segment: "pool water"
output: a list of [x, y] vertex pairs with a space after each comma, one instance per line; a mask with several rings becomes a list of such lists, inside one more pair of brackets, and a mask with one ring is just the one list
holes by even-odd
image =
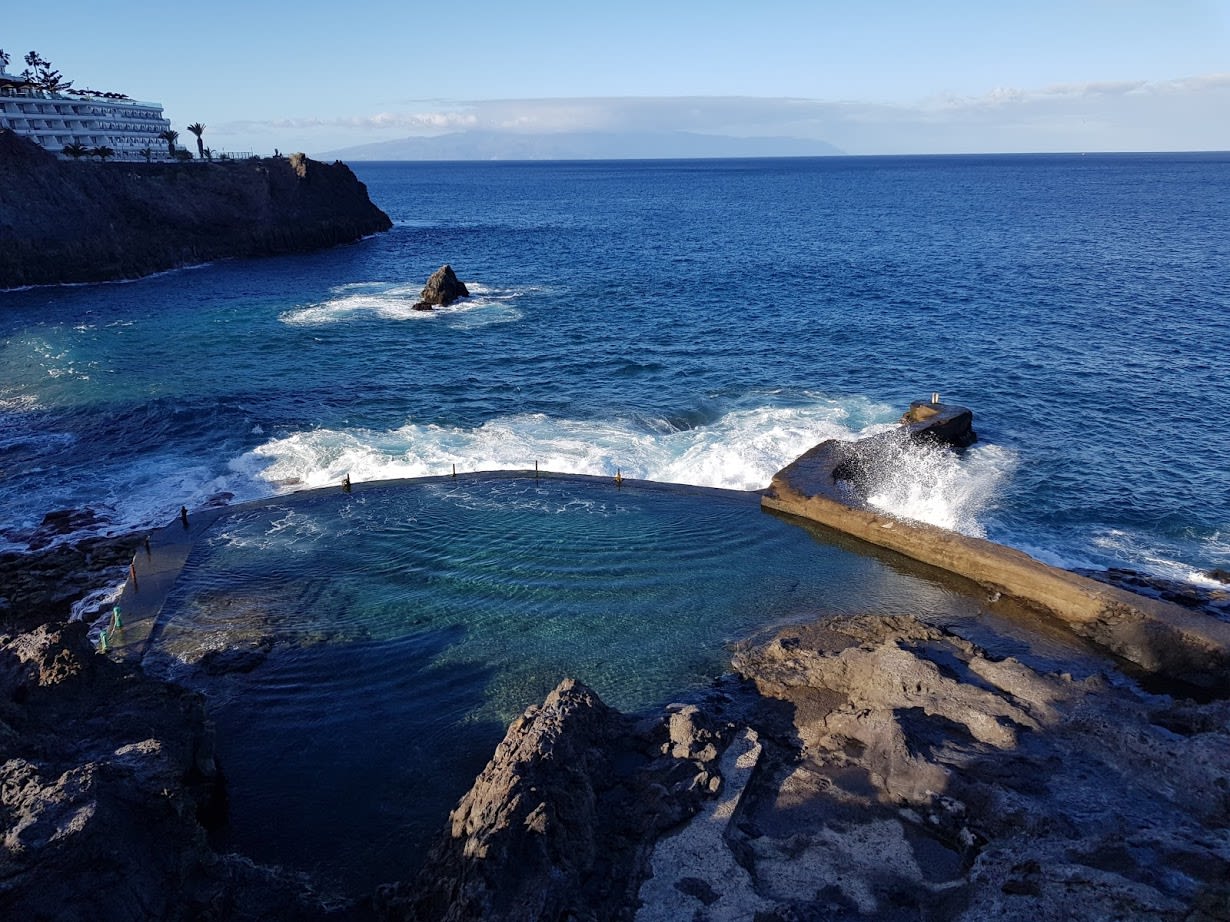
[[164, 610], [166, 620], [146, 666], [203, 692], [218, 730], [219, 759], [228, 781], [230, 820], [220, 843], [254, 858], [312, 872], [353, 894], [411, 875], [512, 720], [568, 675], [590, 684], [607, 703], [627, 711], [657, 706], [704, 687], [729, 668], [729, 644], [783, 623], [845, 613], [911, 613], [942, 621], [980, 618], [979, 601], [878, 558], [844, 550], [837, 539], [759, 510], [759, 494], [602, 479], [528, 474], [354, 486], [354, 491], [291, 495], [226, 511], [194, 548]]

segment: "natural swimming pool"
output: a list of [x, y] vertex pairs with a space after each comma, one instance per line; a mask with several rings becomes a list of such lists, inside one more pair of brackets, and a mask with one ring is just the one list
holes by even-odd
[[171, 593], [147, 667], [203, 692], [218, 730], [218, 756], [229, 785], [230, 822], [219, 843], [259, 860], [311, 871], [356, 893], [410, 875], [513, 718], [567, 676], [577, 677], [621, 710], [649, 708], [703, 688], [729, 667], [729, 644], [784, 623], [846, 613], [912, 613], [947, 623], [981, 618], [980, 601], [909, 569], [843, 548], [844, 542], [759, 510], [759, 494], [592, 478], [493, 474], [293, 495], [227, 511], [197, 540]]

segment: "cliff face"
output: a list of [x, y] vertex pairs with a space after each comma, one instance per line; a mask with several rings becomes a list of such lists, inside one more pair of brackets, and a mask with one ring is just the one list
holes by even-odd
[[214, 259], [303, 252], [353, 241], [392, 226], [388, 217], [370, 201], [365, 186], [340, 162], [329, 165], [301, 157], [203, 163], [128, 163], [64, 162], [14, 133], [0, 130], [0, 288], [28, 285], [103, 281], [130, 278]]

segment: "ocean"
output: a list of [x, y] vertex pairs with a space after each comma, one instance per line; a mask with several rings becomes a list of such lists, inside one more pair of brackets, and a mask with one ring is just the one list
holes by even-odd
[[[1230, 154], [908, 157], [552, 163], [362, 163], [354, 168], [396, 227], [356, 245], [307, 256], [219, 263], [122, 284], [0, 292], [0, 548], [10, 550], [87, 533], [120, 533], [166, 522], [177, 510], [341, 481], [529, 467], [748, 490], [763, 488], [774, 471], [820, 439], [857, 437], [893, 423], [910, 401], [935, 393], [973, 409], [981, 442], [960, 463], [920, 458], [885, 482], [884, 507], [1016, 546], [1059, 566], [1122, 566], [1188, 580], [1230, 561], [1230, 357]], [[468, 301], [430, 314], [410, 310], [427, 275], [449, 262], [474, 293]], [[47, 512], [90, 509], [68, 535], [36, 534]]]
[[[1207, 585], [1207, 571], [1230, 563], [1230, 153], [538, 163], [361, 163], [353, 167], [395, 227], [357, 244], [311, 255], [210, 264], [129, 283], [0, 291], [0, 550], [30, 551], [81, 536], [153, 529], [189, 510], [274, 497], [272, 505], [239, 507], [199, 543], [167, 605], [171, 621], [149, 667], [202, 690], [217, 726], [235, 817], [222, 845], [336, 877], [356, 894], [411, 867], [514, 715], [572, 673], [620, 708], [644, 708], [701, 688], [726, 667], [729, 645], [788, 621], [861, 610], [922, 613], [979, 640], [992, 611], [895, 563], [758, 511], [755, 495], [783, 465], [824, 438], [854, 439], [892, 427], [911, 401], [932, 395], [972, 408], [980, 441], [962, 454], [917, 450], [880, 474], [872, 501], [889, 511], [1008, 544], [1061, 567], [1124, 567]], [[426, 277], [447, 262], [470, 288], [471, 298], [429, 313], [411, 310]], [[346, 475], [356, 484], [406, 477], [440, 478], [409, 489], [374, 487], [296, 499], [303, 488], [338, 486]], [[241, 660], [204, 667], [203, 655], [238, 649]], [[473, 476], [511, 468], [523, 476]]]

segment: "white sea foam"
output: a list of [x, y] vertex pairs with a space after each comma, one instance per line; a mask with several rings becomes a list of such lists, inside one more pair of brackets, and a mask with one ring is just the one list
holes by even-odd
[[272, 507], [269, 514], [263, 515], [255, 522], [242, 519], [232, 520], [224, 527], [218, 530], [211, 539], [211, 543], [220, 543], [243, 549], [263, 549], [275, 548], [281, 553], [306, 553], [322, 538], [337, 538], [325, 534], [323, 527], [316, 518], [289, 508]]
[[[1132, 561], [1131, 567], [1154, 576], [1188, 583], [1209, 588], [1224, 588], [1223, 584], [1207, 575], [1206, 571], [1193, 568], [1191, 564], [1176, 560], [1171, 549], [1157, 546], [1156, 539], [1127, 530], [1110, 529], [1093, 536], [1091, 544], [1107, 552], [1111, 559]], [[1228, 558], [1230, 550], [1216, 533], [1203, 542], [1211, 559]]]
[[279, 318], [281, 322], [294, 326], [317, 326], [349, 321], [366, 316], [373, 316], [387, 320], [426, 322], [446, 322], [463, 329], [518, 320], [522, 315], [516, 304], [518, 300], [536, 289], [504, 289], [485, 286], [477, 282], [465, 282], [471, 296], [446, 307], [437, 307], [430, 311], [414, 310], [414, 305], [420, 301], [421, 283], [362, 282], [338, 286], [331, 290], [331, 297], [325, 301], [283, 313]]
[[87, 618], [94, 618], [100, 620], [104, 623], [110, 619], [113, 607], [119, 599], [125, 585], [125, 581], [121, 579], [117, 583], [93, 590], [72, 605], [69, 620], [78, 621]]
[[974, 537], [985, 537], [983, 516], [994, 504], [1001, 488], [1011, 476], [1016, 464], [1016, 453], [997, 445], [976, 445], [960, 455], [944, 447], [910, 444], [886, 459], [874, 472], [873, 485], [868, 492], [868, 500], [871, 505], [898, 516], [931, 524]]
[[24, 413], [31, 412], [41, 409], [42, 405], [38, 396], [34, 394], [14, 389], [6, 390], [0, 391], [0, 412], [19, 412]]
[[626, 477], [741, 490], [763, 489], [777, 470], [819, 441], [830, 438], [855, 439], [886, 428], [883, 424], [856, 431], [845, 426], [846, 411], [832, 403], [806, 407], [763, 407], [729, 412], [708, 425], [680, 429], [663, 420], [565, 421], [535, 413], [496, 418], [474, 429], [411, 423], [394, 430], [314, 430], [268, 441], [236, 462], [275, 486], [318, 487], [336, 484], [348, 473], [353, 482], [448, 474], [455, 464], [458, 472], [533, 468], [536, 461], [543, 471], [608, 476], [619, 472]]

